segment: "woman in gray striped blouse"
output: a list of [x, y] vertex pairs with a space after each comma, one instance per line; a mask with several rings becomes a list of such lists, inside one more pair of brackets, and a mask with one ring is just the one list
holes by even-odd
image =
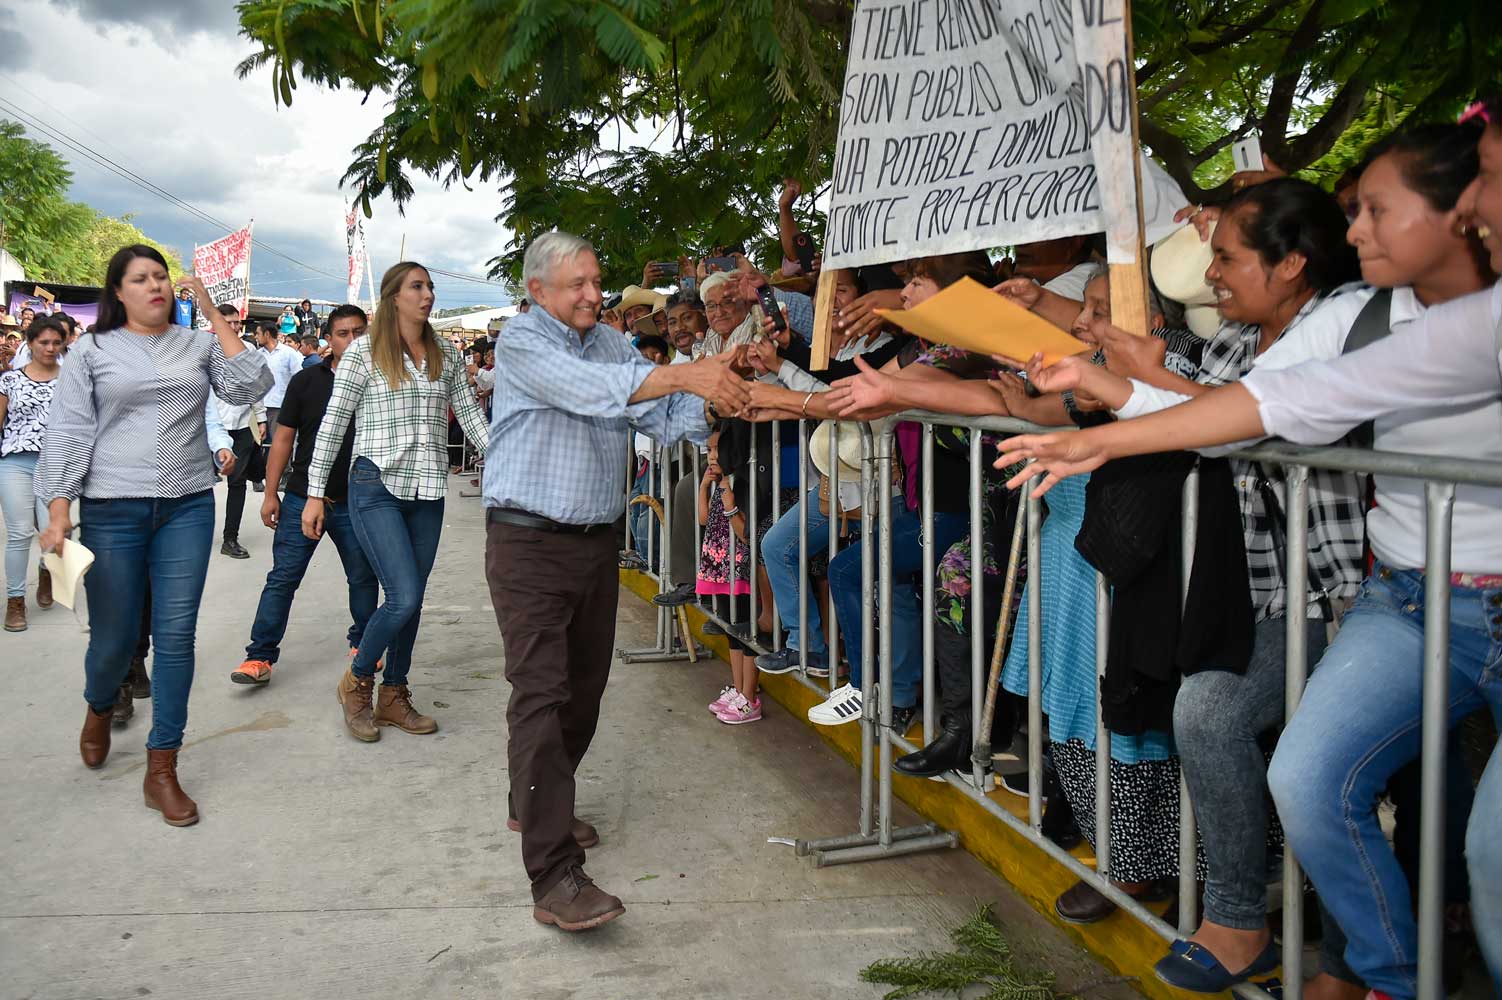
[[180, 276], [176, 284], [193, 293], [214, 334], [173, 325], [174, 288], [164, 258], [150, 246], [134, 245], [118, 250], [108, 265], [95, 334], [83, 336], [69, 354], [53, 402], [35, 480], [35, 495], [49, 506], [50, 525], [40, 539], [42, 551], [60, 551], [71, 528], [70, 502], [80, 498], [82, 541], [96, 559], [85, 579], [92, 628], [85, 663], [87, 709], [79, 746], [84, 764], [101, 768], [110, 750], [110, 714], [136, 645], [147, 583], [152, 595], [151, 632], [156, 641], [152, 689], [153, 725], [147, 743], [144, 801], [174, 827], [197, 822], [197, 806], [179, 787], [176, 771], [193, 674], [196, 624], [213, 537], [215, 474], [203, 418], [210, 388], [225, 401], [245, 405], [262, 397], [274, 382], [262, 355], [245, 347], [195, 276]]

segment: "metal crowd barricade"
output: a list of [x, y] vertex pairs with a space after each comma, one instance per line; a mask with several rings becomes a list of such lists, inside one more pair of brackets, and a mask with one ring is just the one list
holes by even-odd
[[[927, 739], [937, 734], [934, 646], [934, 511], [934, 426], [962, 427], [970, 431], [968, 501], [971, 550], [971, 688], [974, 741], [979, 742], [984, 686], [989, 678], [984, 606], [983, 475], [992, 456], [982, 448], [982, 432], [1011, 433], [1055, 430], [1004, 417], [973, 418], [914, 410], [894, 417], [879, 434], [862, 423], [861, 524], [863, 606], [860, 808], [857, 833], [795, 841], [798, 855], [812, 855], [819, 866], [884, 858], [955, 845], [957, 836], [930, 823], [898, 830], [892, 827], [892, 757], [919, 747], [892, 729], [892, 464], [897, 420], [921, 425], [921, 468], [923, 726]], [[1441, 1000], [1442, 968], [1445, 768], [1448, 686], [1450, 540], [1455, 484], [1502, 486], [1502, 464], [1338, 447], [1308, 448], [1270, 441], [1235, 454], [1285, 468], [1288, 593], [1307, 593], [1308, 472], [1312, 468], [1420, 479], [1426, 481], [1426, 595], [1421, 766], [1421, 859], [1418, 901], [1419, 1000]], [[1022, 502], [1026, 528], [1028, 642], [1028, 807], [1025, 821], [989, 797], [980, 763], [969, 773], [947, 772], [946, 781], [1162, 938], [1170, 941], [1197, 928], [1196, 825], [1184, 777], [1179, 782], [1179, 927], [1172, 927], [1110, 881], [1110, 733], [1103, 720], [1099, 688], [1108, 655], [1110, 592], [1103, 575], [1096, 580], [1095, 865], [1084, 863], [1042, 835], [1042, 632], [1041, 501], [1031, 497], [1031, 484]], [[1302, 988], [1304, 878], [1292, 852], [1284, 851], [1282, 989], [1296, 1000]], [[726, 615], [711, 605], [700, 610], [759, 653], [780, 647], [778, 627], [766, 643], [756, 635], [756, 566], [760, 557], [757, 517], [757, 435], [753, 435], [748, 522], [751, 571], [750, 622], [742, 629], [731, 603]], [[807, 420], [798, 421], [798, 620], [801, 636], [809, 635], [809, 449]], [[1306, 683], [1306, 602], [1289, 600], [1286, 618], [1286, 714], [1295, 712]], [[1187, 598], [1198, 520], [1199, 476], [1192, 469], [1182, 485], [1181, 600]], [[824, 610], [829, 670], [827, 682], [809, 675], [806, 639], [802, 644], [795, 679], [822, 696], [838, 687], [839, 631], [828, 605]], [[839, 551], [839, 434], [830, 434], [828, 546], [831, 561]], [[678, 658], [669, 609], [661, 609], [657, 648], [627, 654], [630, 660]], [[773, 424], [773, 514], [780, 519], [780, 425]], [[657, 449], [652, 467], [669, 525], [672, 489]], [[664, 528], [658, 567], [668, 567], [671, 528]], [[1268, 1000], [1268, 993], [1250, 983], [1235, 988], [1241, 996]], [[688, 446], [683, 461], [691, 455], [695, 484], [700, 480], [700, 453]], [[658, 572], [659, 590], [666, 590], [667, 574]], [[695, 552], [702, 540], [695, 515]]]

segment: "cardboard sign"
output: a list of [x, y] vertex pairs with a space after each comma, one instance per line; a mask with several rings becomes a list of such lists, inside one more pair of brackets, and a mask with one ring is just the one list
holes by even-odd
[[[249, 266], [252, 243], [253, 222], [245, 227], [209, 244], [195, 247], [193, 258], [193, 272], [203, 283], [211, 301], [197, 304], [200, 317], [208, 308], [227, 303], [235, 304], [242, 318], [248, 314]], [[200, 318], [200, 325], [206, 325], [208, 320]]]
[[1024, 364], [1041, 351], [1045, 364], [1052, 364], [1062, 358], [1092, 350], [1089, 345], [971, 278], [965, 276], [910, 310], [877, 309], [883, 317], [926, 341], [950, 345], [986, 355], [1000, 355]]
[[[1123, 0], [858, 0], [852, 28], [824, 250], [826, 270], [1109, 231], [1113, 263], [1133, 252], [1119, 233], [1138, 231], [1133, 158], [1141, 155], [1131, 134], [1133, 73], [1127, 57]], [[1162, 170], [1142, 157], [1143, 206], [1149, 241], [1172, 230], [1172, 213], [1187, 202]]]

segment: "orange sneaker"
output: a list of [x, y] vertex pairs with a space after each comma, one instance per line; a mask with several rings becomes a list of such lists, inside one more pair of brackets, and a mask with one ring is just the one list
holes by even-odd
[[[358, 647], [353, 647], [350, 651], [349, 656], [352, 662], [358, 653]], [[378, 660], [374, 669], [376, 673], [380, 673], [383, 668], [383, 661]]]
[[272, 665], [266, 661], [256, 660], [246, 660], [237, 668], [230, 675], [232, 681], [239, 684], [263, 685], [269, 682], [272, 671]]

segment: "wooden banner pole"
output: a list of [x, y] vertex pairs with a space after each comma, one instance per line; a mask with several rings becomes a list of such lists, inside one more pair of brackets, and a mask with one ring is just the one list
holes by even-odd
[[829, 361], [833, 318], [833, 301], [835, 290], [835, 269], [824, 268], [820, 270], [815, 295], [815, 309], [810, 366], [813, 371], [818, 372], [827, 369]]
[[[1145, 223], [1143, 210], [1142, 171], [1140, 151], [1138, 97], [1135, 78], [1129, 78], [1128, 87], [1131, 134], [1132, 164], [1136, 219], [1134, 262], [1129, 264], [1109, 264], [1112, 323], [1123, 330], [1146, 336], [1150, 331], [1147, 251], [1144, 238]], [[1125, 41], [1125, 64], [1129, 71], [1135, 65], [1131, 0], [1122, 0], [1122, 13]]]

